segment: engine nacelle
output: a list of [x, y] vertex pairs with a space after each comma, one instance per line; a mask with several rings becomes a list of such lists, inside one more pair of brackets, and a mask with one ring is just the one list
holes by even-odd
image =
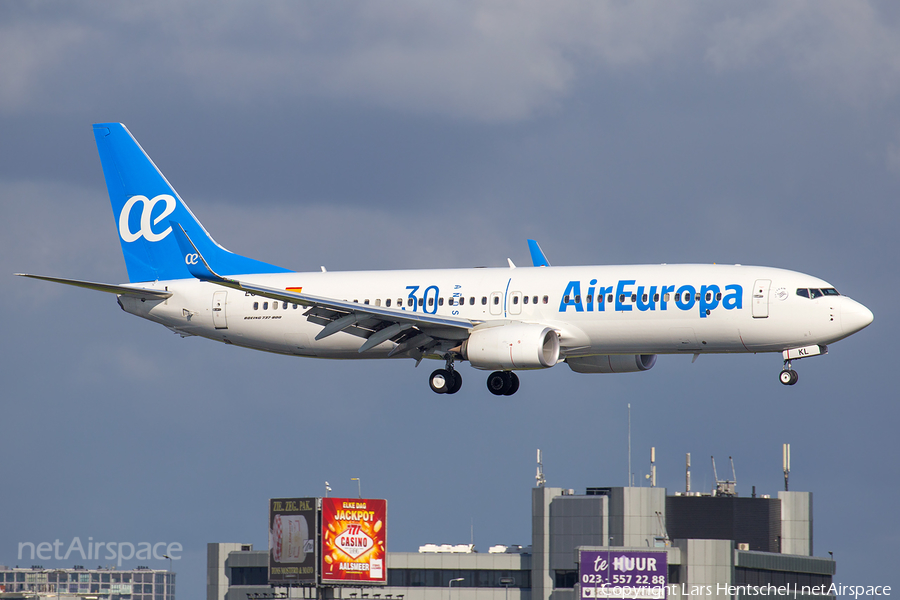
[[570, 357], [565, 360], [571, 369], [578, 373], [620, 373], [646, 371], [652, 368], [655, 364], [658, 355], [599, 355], [583, 357]]
[[526, 369], [540, 369], [554, 366], [559, 360], [560, 345], [558, 335], [552, 328], [538, 324], [516, 323], [474, 330], [463, 346], [463, 354], [473, 367], [485, 370]]

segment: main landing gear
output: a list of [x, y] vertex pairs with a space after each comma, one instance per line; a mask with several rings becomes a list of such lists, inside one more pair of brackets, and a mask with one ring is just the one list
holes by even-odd
[[519, 380], [516, 374], [511, 371], [495, 371], [488, 376], [487, 381], [487, 387], [490, 392], [495, 395], [504, 395], [509, 396], [514, 394], [519, 389]]
[[[430, 387], [436, 394], [454, 394], [460, 390], [462, 385], [462, 375], [453, 368], [454, 355], [447, 354], [445, 358], [446, 362], [445, 368], [436, 370], [431, 373], [429, 380]], [[495, 371], [488, 376], [487, 381], [488, 390], [493, 394], [500, 396], [504, 395], [509, 396], [515, 394], [519, 387], [519, 379], [513, 371]]]
[[780, 382], [785, 385], [793, 385], [797, 383], [799, 376], [796, 371], [792, 370], [790, 360], [785, 360], [783, 370], [780, 372], [779, 377]]
[[446, 357], [446, 365], [444, 369], [435, 370], [431, 375], [429, 379], [429, 384], [432, 390], [436, 393], [443, 394], [443, 393], [454, 394], [460, 390], [462, 385], [462, 376], [453, 367], [453, 358], [451, 354]]

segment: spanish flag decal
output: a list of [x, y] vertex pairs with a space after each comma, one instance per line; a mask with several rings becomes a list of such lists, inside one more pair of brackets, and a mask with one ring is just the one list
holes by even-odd
[[288, 287], [287, 286], [286, 291], [296, 292], [297, 293], [301, 293], [302, 291], [302, 287]]

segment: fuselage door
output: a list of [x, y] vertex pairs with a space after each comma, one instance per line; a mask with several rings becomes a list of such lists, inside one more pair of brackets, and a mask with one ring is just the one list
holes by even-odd
[[521, 292], [511, 292], [509, 295], [509, 300], [508, 313], [511, 315], [519, 315], [522, 311], [522, 307], [523, 297]]
[[212, 312], [214, 325], [216, 329], [227, 329], [226, 310], [226, 303], [227, 291], [218, 291], [213, 293]]
[[503, 292], [492, 292], [489, 299], [489, 310], [491, 315], [501, 315], [503, 312], [503, 307], [502, 303], [503, 299]]
[[752, 299], [752, 314], [753, 318], [768, 318], [768, 299], [771, 280], [766, 279], [756, 280], [754, 285]]

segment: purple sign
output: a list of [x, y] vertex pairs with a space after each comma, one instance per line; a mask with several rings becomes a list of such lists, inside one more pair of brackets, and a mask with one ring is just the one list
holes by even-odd
[[612, 550], [606, 551], [580, 551], [579, 580], [581, 591], [581, 599], [625, 600], [640, 599], [664, 600], [667, 596], [667, 551], [626, 551]]

